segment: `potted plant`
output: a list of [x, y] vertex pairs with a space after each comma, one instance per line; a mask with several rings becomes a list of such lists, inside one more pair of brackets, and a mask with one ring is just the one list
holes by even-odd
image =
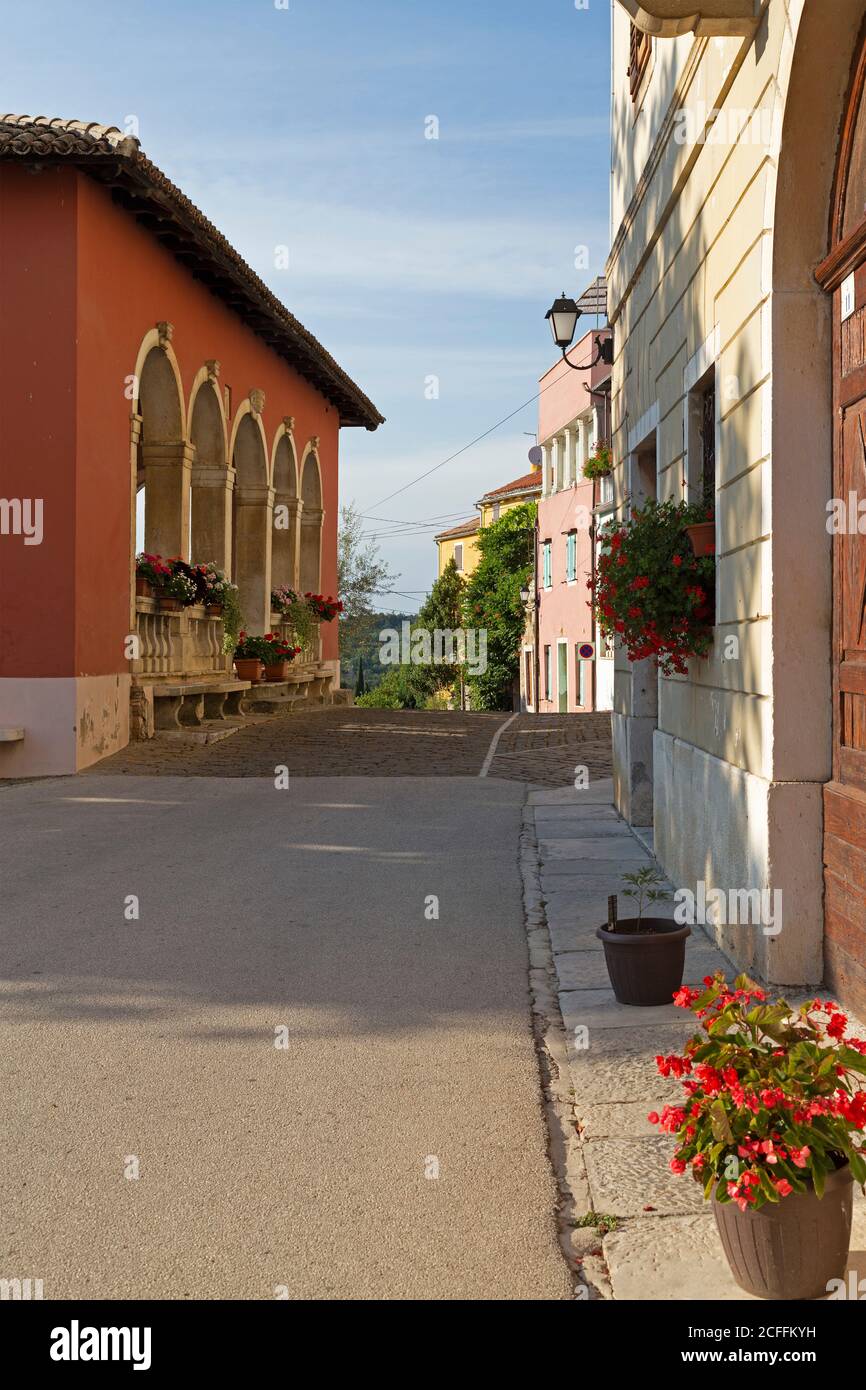
[[168, 562], [168, 571], [163, 577], [157, 593], [160, 609], [164, 611], [178, 611], [195, 603], [197, 595], [197, 585], [184, 561], [173, 560]]
[[694, 555], [698, 558], [715, 555], [715, 515], [712, 500], [708, 499], [701, 503], [690, 505], [683, 510], [683, 523], [691, 543]]
[[655, 866], [647, 866], [622, 876], [630, 884], [623, 895], [636, 900], [637, 916], [619, 919], [612, 910], [607, 926], [598, 928], [596, 934], [603, 944], [606, 964], [612, 988], [618, 1003], [637, 1006], [667, 1005], [682, 984], [685, 958], [685, 942], [691, 929], [666, 918], [645, 915], [644, 907], [671, 897], [663, 876]]
[[327, 598], [320, 594], [314, 594], [307, 592], [304, 596], [307, 604], [316, 621], [331, 622], [343, 609], [343, 603], [331, 597]]
[[585, 462], [582, 469], [582, 476], [589, 480], [605, 477], [611, 473], [612, 461], [611, 451], [608, 445], [601, 443], [596, 446], [593, 454]]
[[263, 661], [265, 669], [265, 681], [282, 681], [287, 678], [289, 665], [301, 648], [285, 642], [278, 634], [270, 633], [264, 636], [265, 650]]
[[273, 652], [270, 645], [262, 636], [251, 636], [242, 631], [239, 636], [233, 659], [238, 679], [248, 680], [255, 684], [261, 680], [263, 665]]
[[866, 1040], [845, 1036], [849, 1021], [836, 1003], [815, 999], [795, 1009], [785, 999], [769, 1002], [764, 991], [743, 974], [729, 987], [721, 972], [704, 980], [705, 989], [681, 989], [673, 1002], [694, 1012], [701, 1029], [686, 1044], [682, 1055], [655, 1058], [661, 1075], [681, 1078], [685, 1094], [684, 1103], [649, 1115], [650, 1122], [676, 1137], [677, 1148], [670, 1166], [675, 1173], [691, 1172], [710, 1200], [725, 1253], [738, 1286], [757, 1297], [786, 1300], [822, 1298], [841, 1286], [850, 1240], [853, 1183], [866, 1184], [866, 1150], [862, 1134], [866, 1125]]
[[170, 574], [170, 568], [161, 556], [142, 552], [136, 556], [136, 595], [143, 597], [152, 597], [155, 591], [159, 589], [164, 578]]
[[633, 510], [628, 520], [612, 521], [600, 534], [601, 550], [595, 576], [586, 582], [592, 593], [591, 607], [603, 634], [621, 639], [630, 661], [653, 657], [664, 674], [686, 674], [689, 656], [706, 656], [712, 644], [712, 602], [715, 586], [715, 557], [696, 557], [692, 551], [685, 525], [692, 508], [683, 503], [651, 501]]

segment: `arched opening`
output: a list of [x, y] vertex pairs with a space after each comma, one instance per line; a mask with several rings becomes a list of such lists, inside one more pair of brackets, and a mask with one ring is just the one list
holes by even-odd
[[141, 417], [137, 453], [137, 486], [139, 494], [137, 510], [141, 520], [140, 543], [147, 551], [167, 556], [188, 555], [189, 534], [191, 454], [184, 437], [183, 397], [176, 363], [166, 347], [154, 344], [147, 351], [137, 376], [138, 386], [137, 414]]
[[214, 382], [207, 377], [197, 385], [191, 405], [190, 424], [190, 440], [195, 449], [191, 488], [190, 557], [194, 563], [212, 562], [226, 571], [230, 566], [232, 517], [231, 506], [232, 478], [227, 467], [225, 425], [219, 396]]
[[283, 431], [277, 440], [273, 459], [274, 521], [272, 548], [272, 586], [297, 588], [299, 583], [298, 568], [298, 533], [301, 510], [298, 496], [297, 461], [291, 435], [282, 427]]
[[273, 505], [273, 491], [269, 485], [265, 441], [260, 420], [246, 403], [236, 422], [232, 459], [235, 477], [233, 500], [233, 548], [232, 573], [239, 590], [239, 600], [246, 630], [252, 633], [267, 632], [270, 625], [271, 560]]
[[866, 0], [835, 0], [831, 23], [820, 0], [804, 0], [798, 22], [786, 29], [779, 66], [779, 100], [785, 103], [774, 181], [769, 182], [766, 225], [772, 227], [772, 393], [771, 398], [772, 482], [764, 525], [772, 555], [772, 786], [768, 828], [770, 859], [788, 900], [796, 903], [795, 920], [776, 936], [766, 936], [764, 972], [773, 981], [816, 980], [831, 963], [824, 952], [825, 898], [823, 888], [824, 813], [829, 780], [834, 777], [833, 720], [841, 708], [834, 697], [832, 540], [827, 527], [829, 500], [839, 495], [834, 477], [834, 366], [838, 366], [838, 342], [834, 343], [832, 287], [815, 276], [830, 247], [829, 225], [838, 147], [852, 65], [866, 11]]
[[312, 447], [305, 456], [302, 473], [301, 494], [302, 507], [300, 531], [299, 584], [301, 592], [319, 592], [321, 580], [321, 554], [323, 517], [321, 480], [318, 458]]

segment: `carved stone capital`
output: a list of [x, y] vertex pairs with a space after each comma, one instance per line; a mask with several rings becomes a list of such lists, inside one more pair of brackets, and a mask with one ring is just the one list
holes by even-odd
[[215, 384], [220, 375], [221, 365], [220, 361], [216, 359], [207, 359], [204, 364], [207, 372], [208, 378], [211, 382]]
[[295, 417], [287, 415], [281, 418], [287, 432], [289, 433], [293, 432], [295, 420]]
[[249, 398], [252, 411], [257, 418], [263, 413], [265, 406], [265, 395], [264, 391], [258, 388], [252, 388], [249, 393]]
[[159, 345], [161, 349], [165, 350], [172, 341], [174, 329], [174, 325], [168, 321], [158, 321], [156, 327], [159, 337]]

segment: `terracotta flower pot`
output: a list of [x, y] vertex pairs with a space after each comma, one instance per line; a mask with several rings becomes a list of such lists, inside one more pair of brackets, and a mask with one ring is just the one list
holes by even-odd
[[146, 578], [142, 576], [136, 576], [136, 587], [135, 591], [137, 596], [146, 597], [152, 597], [153, 593], [153, 588], [151, 582]]
[[222, 604], [208, 604], [206, 607], [207, 616], [213, 618], [218, 618], [223, 615], [224, 607]]
[[234, 663], [238, 679], [243, 680], [248, 680], [253, 683], [257, 683], [261, 680], [262, 664], [257, 658], [240, 658], [234, 657]]
[[669, 919], [644, 916], [638, 933], [636, 918], [620, 919], [616, 934], [600, 926], [595, 933], [603, 944], [607, 969], [616, 1000], [624, 1005], [649, 1006], [671, 1004], [673, 995], [682, 985], [686, 939], [691, 933], [690, 926], [680, 926]]
[[161, 595], [159, 598], [159, 607], [161, 611], [168, 612], [176, 612], [181, 611], [183, 605], [181, 600], [172, 596]]
[[283, 681], [287, 679], [289, 666], [288, 660], [284, 660], [273, 664], [266, 665], [264, 669], [266, 681]]
[[713, 1196], [713, 1210], [722, 1245], [736, 1283], [747, 1292], [759, 1298], [778, 1300], [804, 1300], [826, 1298], [830, 1280], [844, 1279], [851, 1234], [853, 1181], [848, 1165], [827, 1176], [823, 1198], [819, 1200], [813, 1189], [803, 1193], [792, 1193], [775, 1204], [768, 1203], [759, 1209], [741, 1211], [735, 1203], [719, 1203]]
[[709, 556], [715, 554], [715, 521], [708, 521], [688, 526], [685, 528], [689, 536], [695, 557]]

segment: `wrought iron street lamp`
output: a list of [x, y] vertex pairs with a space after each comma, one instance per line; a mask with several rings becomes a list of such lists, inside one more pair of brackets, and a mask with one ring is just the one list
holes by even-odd
[[602, 362], [610, 366], [613, 361], [613, 342], [612, 337], [605, 339], [595, 337], [596, 355], [592, 362], [584, 364], [574, 364], [569, 360], [567, 353], [573, 341], [578, 319], [581, 317], [581, 311], [574, 299], [567, 297], [564, 292], [555, 301], [544, 317], [549, 321], [555, 345], [561, 349], [563, 359], [571, 369], [584, 371]]

